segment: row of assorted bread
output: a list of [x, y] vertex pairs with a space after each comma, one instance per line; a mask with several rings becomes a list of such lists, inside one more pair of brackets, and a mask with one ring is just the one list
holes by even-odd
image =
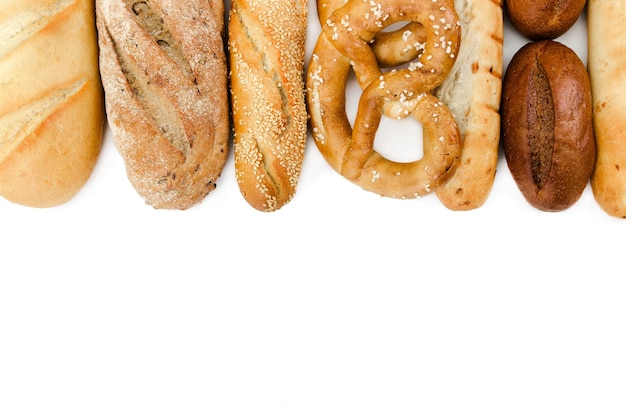
[[[626, 2], [615, 0], [587, 0], [549, 1], [505, 0], [506, 10], [513, 26], [531, 41], [520, 49], [511, 60], [504, 77], [501, 109], [502, 121], [502, 142], [508, 166], [519, 188], [529, 203], [543, 211], [557, 211], [567, 209], [577, 202], [590, 181], [595, 200], [606, 213], [617, 218], [626, 218], [626, 123], [626, 28], [622, 23], [626, 15]], [[558, 37], [567, 32], [586, 9], [587, 15], [587, 65], [569, 48], [558, 41]]]
[[[35, 207], [57, 206], [71, 199], [87, 181], [98, 158], [106, 118], [116, 147], [124, 160], [129, 181], [147, 203], [157, 209], [186, 209], [201, 202], [215, 187], [228, 157], [229, 140], [233, 137], [236, 182], [247, 203], [261, 211], [277, 211], [294, 197], [303, 165], [308, 129], [316, 146], [330, 167], [368, 192], [406, 200], [432, 193], [450, 210], [470, 210], [480, 207], [489, 197], [495, 177], [500, 144], [518, 188], [531, 205], [546, 211], [565, 210], [577, 201], [590, 180], [597, 202], [612, 216], [626, 218], [626, 152], [625, 95], [620, 59], [624, 53], [626, 5], [619, 0], [567, 1], [541, 0], [432, 0], [408, 1], [317, 0], [316, 6], [321, 32], [304, 73], [307, 0], [232, 0], [228, 12], [223, 1], [197, 1], [190, 4], [161, 0], [10, 0], [0, 7], [0, 110], [0, 195], [15, 203]], [[374, 150], [374, 139], [383, 115], [399, 120], [412, 117], [424, 126], [424, 157], [410, 163], [390, 161]], [[588, 67], [570, 49], [557, 41], [586, 9], [588, 21]], [[530, 42], [515, 54], [506, 72], [502, 73], [503, 13]], [[362, 90], [355, 119], [347, 118], [344, 90], [352, 72]], [[396, 24], [402, 26], [393, 32], [385, 29]]]
[[0, 195], [13, 203], [35, 207], [50, 207], [66, 203], [83, 187], [93, 171], [101, 149], [106, 120], [111, 129], [115, 146], [124, 161], [129, 181], [146, 203], [158, 209], [186, 209], [201, 202], [214, 188], [227, 160], [231, 130], [234, 126], [237, 178], [243, 195], [259, 210], [275, 210], [292, 198], [301, 168], [307, 129], [303, 74], [305, 33], [307, 25], [307, 2], [298, 0], [262, 1], [233, 1], [228, 16], [224, 1], [200, 0], [191, 2], [156, 0], [6, 0], [0, 6], [0, 158]]

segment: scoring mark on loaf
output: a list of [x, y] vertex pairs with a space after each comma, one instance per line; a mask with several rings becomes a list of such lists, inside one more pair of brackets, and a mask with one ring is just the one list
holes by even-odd
[[555, 132], [555, 120], [554, 103], [550, 84], [548, 76], [542, 64], [535, 58], [534, 62], [531, 67], [531, 72], [528, 87], [529, 104], [528, 107], [528, 127], [529, 143], [533, 181], [540, 190], [548, 182], [548, 178], [551, 171]]
[[86, 79], [81, 79], [68, 87], [49, 94], [42, 95], [42, 97], [9, 113], [0, 118], [0, 163], [25, 140], [28, 135], [31, 134], [55, 112], [84, 87], [87, 81]]
[[20, 12], [10, 16], [0, 23], [0, 60], [21, 44], [48, 25], [73, 4], [75, 0], [60, 0], [51, 4], [47, 4], [43, 6], [29, 6], [29, 9]]
[[[238, 182], [243, 185], [245, 177], [251, 177], [241, 168], [246, 166], [254, 172], [255, 187], [265, 198], [265, 210], [277, 209], [278, 199], [283, 199], [294, 191], [299, 177], [306, 133], [306, 120], [297, 120], [305, 116], [305, 106], [297, 103], [303, 96], [303, 88], [298, 85], [302, 80], [300, 61], [300, 40], [295, 34], [302, 33], [302, 27], [290, 25], [300, 24], [300, 20], [286, 17], [295, 14], [304, 14], [302, 2], [276, 2], [276, 10], [266, 10], [254, 3], [241, 7], [239, 3], [232, 3], [230, 26], [232, 31], [236, 26], [244, 35], [229, 39], [229, 47], [232, 64], [231, 75], [237, 75], [232, 89], [245, 89], [250, 96], [247, 101], [240, 104], [236, 90], [233, 95], [233, 108], [235, 119], [235, 153]], [[295, 7], [296, 11], [282, 9], [286, 7]], [[246, 120], [250, 126], [243, 125]]]
[[[286, 122], [286, 128], [290, 127], [293, 119], [289, 107], [289, 99], [282, 82], [282, 78], [278, 70], [279, 62], [274, 60], [265, 52], [262, 43], [271, 43], [271, 39], [266, 36], [262, 27], [257, 24], [255, 20], [238, 8], [234, 8], [234, 13], [240, 21], [240, 25], [246, 34], [246, 39], [253, 48], [255, 55], [260, 55], [263, 69], [266, 74], [271, 77], [275, 85], [275, 89], [280, 94], [281, 106]], [[256, 27], [253, 34], [250, 27]], [[236, 45], [231, 42], [231, 47]], [[258, 38], [262, 34], [264, 38]]]
[[125, 0], [126, 5], [130, 8], [145, 30], [154, 38], [156, 42], [179, 67], [192, 82], [197, 83], [195, 76], [187, 59], [181, 49], [177, 40], [170, 32], [165, 25], [163, 18], [160, 11], [151, 6], [149, 1], [143, 1]]
[[[155, 128], [178, 150], [186, 157], [190, 156], [191, 145], [177, 108], [168, 97], [164, 96], [158, 80], [153, 78], [133, 60], [120, 43], [113, 36], [108, 25], [104, 25], [105, 31], [118, 63], [125, 78], [135, 97], [141, 106], [147, 117]], [[132, 9], [134, 4], [143, 4], [136, 7], [139, 14], [148, 13], [147, 2], [127, 2]], [[151, 20], [157, 18], [153, 16], [145, 18]], [[155, 38], [156, 43], [159, 39]]]

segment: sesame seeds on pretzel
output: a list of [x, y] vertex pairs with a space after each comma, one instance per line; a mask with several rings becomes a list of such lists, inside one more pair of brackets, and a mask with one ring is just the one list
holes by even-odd
[[[454, 65], [460, 42], [460, 25], [451, 0], [436, 0], [405, 2], [386, 0], [323, 0], [317, 3], [322, 29], [309, 64], [307, 80], [307, 95], [315, 144], [326, 160], [337, 172], [366, 190], [385, 196], [400, 198], [412, 198], [428, 194], [444, 182], [454, 173], [461, 150], [461, 141], [458, 127], [448, 108], [430, 93], [440, 84]], [[414, 162], [402, 163], [389, 160], [373, 150], [374, 140], [383, 114], [397, 120], [412, 116], [423, 125], [424, 154], [422, 158]], [[345, 94], [347, 79], [352, 70], [362, 90], [354, 125], [350, 124], [345, 109]], [[388, 56], [382, 64], [371, 43], [378, 41], [389, 49], [407, 49], [399, 43], [410, 38], [426, 39], [411, 54]], [[406, 23], [404, 31], [388, 36], [383, 29], [397, 23]], [[408, 62], [408, 66], [383, 72], [380, 65], [391, 65]], [[409, 62], [406, 55], [411, 55], [416, 58]]]

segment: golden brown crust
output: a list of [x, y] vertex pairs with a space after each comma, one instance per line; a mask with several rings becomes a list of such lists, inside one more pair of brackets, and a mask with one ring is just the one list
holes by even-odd
[[178, 2], [171, 0], [97, 0], [96, 5], [100, 46], [100, 65], [109, 123], [117, 149], [125, 161], [128, 178], [135, 189], [152, 207], [159, 209], [186, 209], [201, 202], [215, 187], [227, 158], [230, 129], [228, 103], [227, 73], [224, 37], [224, 2], [202, 0], [191, 2]]
[[280, 209], [294, 197], [302, 168], [307, 132], [307, 113], [305, 104], [303, 70], [308, 7], [306, 1], [298, 0], [267, 1], [263, 0], [232, 0], [229, 18], [229, 31], [230, 79], [234, 135], [234, 151], [236, 176], [240, 191], [248, 203], [257, 210], [269, 212]]
[[59, 0], [53, 1], [12, 0], [2, 2], [0, 9], [0, 30], [3, 34], [0, 43], [0, 195], [15, 203], [33, 207], [53, 207], [69, 201], [84, 185], [93, 171], [100, 151], [104, 124], [104, 113], [100, 80], [98, 72], [98, 55], [93, 3], [85, 0]]
[[591, 83], [593, 102], [593, 118], [597, 149], [597, 160], [591, 183], [595, 199], [604, 211], [613, 217], [626, 218], [626, 54], [623, 47], [626, 42], [626, 3], [622, 0], [606, 0], [604, 1], [590, 1], [588, 7], [588, 67]]
[[563, 34], [573, 26], [585, 8], [586, 0], [505, 0], [505, 7], [512, 25], [523, 35], [532, 40], [555, 39]]
[[500, 103], [502, 83], [503, 45], [503, 14], [501, 1], [487, 0], [456, 0], [455, 4], [462, 26], [462, 37], [460, 51], [455, 65], [440, 87], [433, 92], [451, 109], [459, 126], [463, 143], [461, 158], [454, 176], [444, 185], [436, 191], [437, 197], [448, 208], [454, 210], [471, 210], [481, 207], [490, 195], [496, 174], [500, 136]]
[[588, 75], [584, 64], [572, 50], [563, 44], [550, 40], [527, 43], [514, 55], [504, 76], [502, 106], [503, 147], [508, 166], [519, 188], [528, 202], [536, 208], [546, 211], [559, 211], [569, 208], [577, 201], [588, 184], [594, 166], [596, 149], [592, 125], [592, 110], [591, 93]]
[[410, 22], [395, 30], [378, 32], [371, 43], [372, 49], [381, 67], [392, 67], [401, 65], [417, 58], [423, 52], [427, 35], [425, 27], [421, 24], [416, 22]]

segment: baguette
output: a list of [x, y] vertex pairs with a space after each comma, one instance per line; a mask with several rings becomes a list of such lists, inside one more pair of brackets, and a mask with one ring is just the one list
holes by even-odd
[[129, 181], [146, 203], [157, 209], [187, 209], [199, 203], [214, 189], [227, 159], [230, 128], [228, 104], [228, 92], [224, 32], [225, 9], [222, 1], [199, 0], [192, 2], [180, 2], [172, 0], [97, 0], [96, 5], [100, 50], [100, 69], [105, 92], [106, 109], [116, 148], [124, 160]]
[[594, 0], [588, 2], [588, 69], [590, 77], [593, 103], [593, 122], [597, 148], [596, 164], [591, 180], [592, 190], [596, 201], [605, 212], [617, 218], [626, 218], [626, 27], [624, 23], [626, 16], [626, 3], [622, 0]]
[[236, 177], [241, 194], [251, 206], [260, 211], [270, 212], [278, 210], [294, 197], [302, 168], [307, 134], [307, 115], [304, 91], [304, 50], [308, 8], [306, 0], [280, 0], [272, 1], [232, 0], [229, 18], [230, 85], [231, 89], [234, 136], [234, 150]]
[[0, 7], [0, 195], [13, 203], [37, 208], [52, 207], [66, 203], [84, 186], [94, 169], [101, 147], [104, 128], [104, 114], [102, 90], [98, 70], [98, 54], [93, 2], [85, 0], [2, 0]]
[[499, 112], [502, 83], [503, 37], [503, 13], [501, 0], [455, 0], [455, 7], [462, 25], [462, 34], [460, 51], [455, 64], [450, 73], [433, 93], [447, 106], [453, 114], [459, 127], [463, 143], [460, 161], [454, 174], [450, 180], [434, 192], [445, 207], [452, 210], [471, 210], [482, 206], [490, 194], [494, 181], [497, 167], [500, 136], [500, 117]]

